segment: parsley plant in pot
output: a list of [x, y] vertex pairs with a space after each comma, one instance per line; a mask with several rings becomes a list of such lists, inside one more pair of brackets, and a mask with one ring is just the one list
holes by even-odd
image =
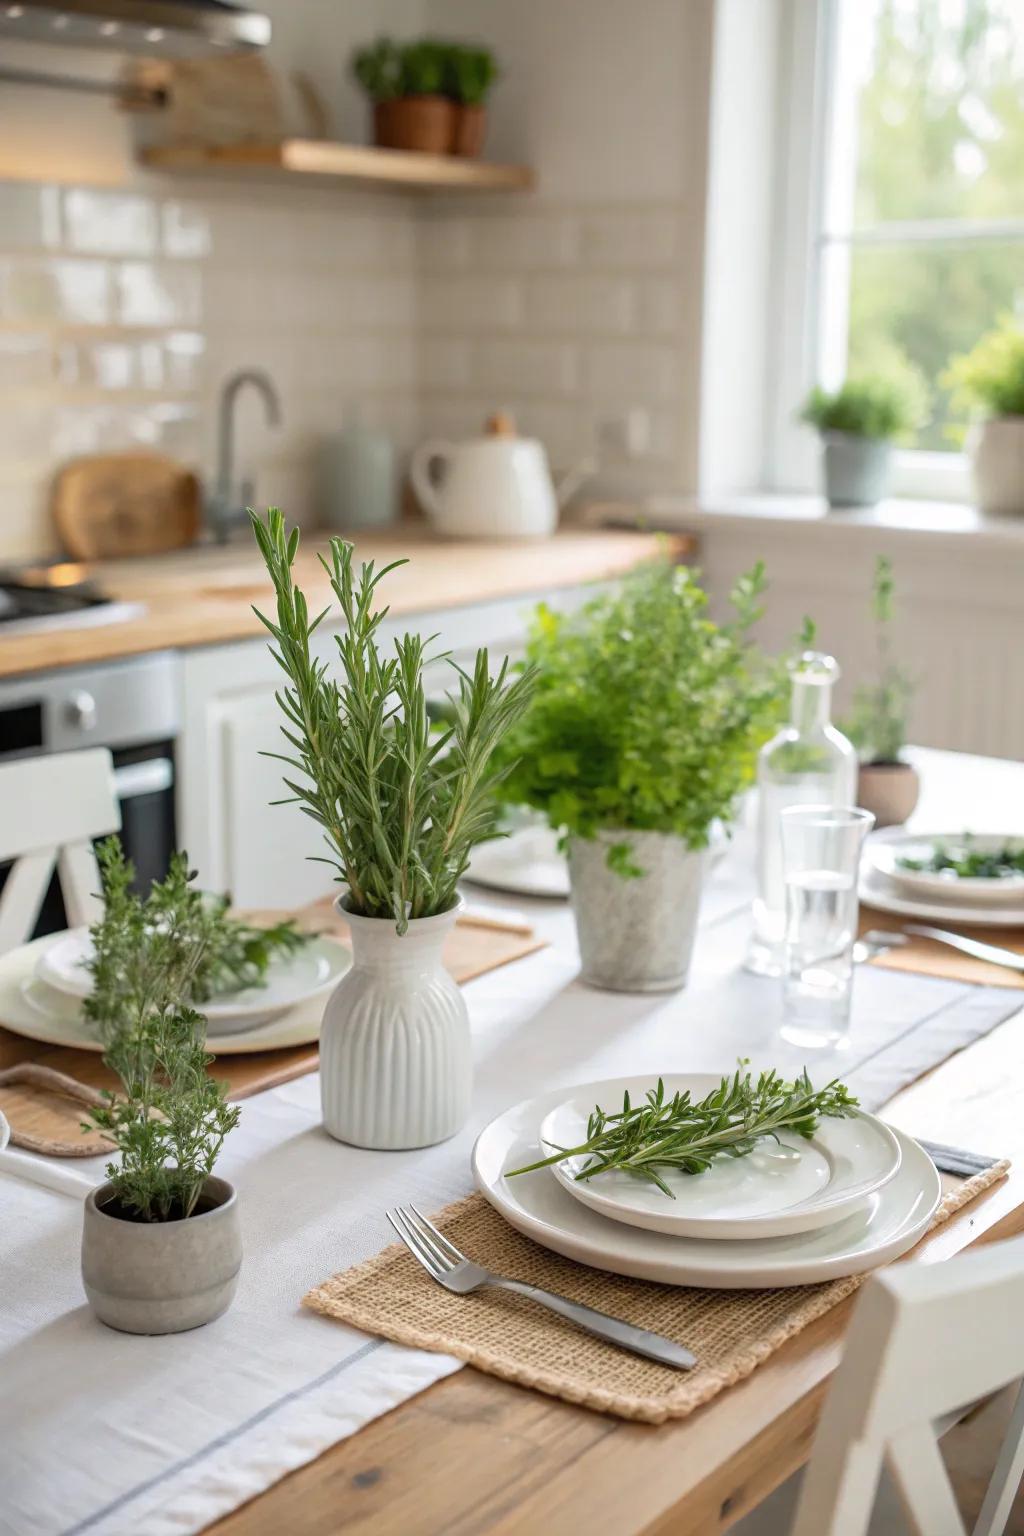
[[909, 673], [894, 659], [891, 631], [895, 585], [890, 560], [881, 556], [876, 559], [871, 609], [876, 629], [876, 667], [873, 679], [856, 690], [851, 716], [845, 727], [859, 754], [857, 805], [873, 812], [877, 828], [904, 824], [916, 807], [921, 787], [917, 770], [903, 756], [907, 732], [907, 723], [914, 685]]
[[236, 1194], [231, 1185], [212, 1173], [225, 1138], [238, 1122], [239, 1109], [226, 1103], [224, 1087], [208, 1077], [204, 1018], [188, 1002], [205, 955], [196, 915], [203, 896], [192, 888], [185, 855], [175, 856], [168, 876], [144, 902], [131, 891], [133, 872], [114, 837], [99, 848], [104, 913], [93, 929], [93, 990], [83, 1006], [105, 1046], [104, 1062], [120, 1078], [120, 1092], [106, 1093], [87, 1127], [103, 1130], [120, 1156], [106, 1167], [107, 1179], [85, 1201], [82, 1249], [82, 1280], [93, 1312], [108, 1326], [132, 1333], [161, 1334], [188, 1330], [211, 1321], [229, 1306], [235, 1290], [242, 1256]]
[[810, 393], [801, 413], [801, 419], [817, 428], [822, 438], [825, 494], [832, 507], [874, 506], [887, 495], [892, 443], [915, 427], [923, 415], [924, 391], [920, 376], [908, 363], [891, 373], [849, 378], [834, 394], [817, 387]]
[[764, 573], [759, 566], [740, 580], [732, 594], [735, 619], [721, 628], [708, 619], [706, 596], [693, 572], [661, 559], [629, 575], [617, 591], [594, 598], [575, 616], [558, 615], [542, 605], [536, 612], [526, 652], [538, 675], [533, 702], [502, 748], [510, 770], [500, 789], [504, 799], [540, 810], [567, 840], [572, 900], [585, 982], [621, 992], [671, 990], [685, 985], [695, 936], [705, 854], [713, 821], [731, 819], [736, 798], [752, 781], [758, 749], [777, 724], [780, 670], [749, 642], [749, 629], [758, 616]]
[[492, 758], [496, 747], [524, 711], [533, 688], [532, 673], [507, 682], [507, 662], [491, 678], [486, 650], [478, 651], [472, 674], [453, 666], [455, 685], [448, 699], [450, 724], [439, 733], [430, 726], [424, 687], [425, 643], [408, 633], [385, 655], [376, 640], [387, 610], [375, 608], [378, 584], [403, 560], [376, 572], [372, 563], [354, 569], [352, 546], [335, 537], [323, 565], [345, 624], [337, 635], [338, 680], [314, 648], [313, 635], [327, 610], [313, 618], [292, 576], [299, 530], [287, 533], [281, 513], [272, 508], [265, 522], [253, 515], [254, 533], [276, 590], [276, 621], [261, 615], [273, 638], [272, 651], [288, 679], [277, 698], [284, 716], [289, 793], [322, 828], [331, 864], [347, 892], [336, 903], [351, 928], [354, 963], [328, 1002], [320, 1032], [320, 1075], [324, 1126], [337, 1139], [365, 1147], [395, 1149], [429, 1145], [455, 1134], [469, 1113], [472, 1067], [466, 1000], [440, 961], [442, 946], [461, 905], [456, 889], [475, 844], [494, 834], [497, 809], [494, 792], [501, 772]]
[[968, 437], [975, 501], [982, 511], [994, 514], [1024, 514], [1024, 327], [1007, 317], [993, 330], [982, 337], [970, 353], [954, 357], [941, 381], [953, 391], [956, 402], [981, 415]]

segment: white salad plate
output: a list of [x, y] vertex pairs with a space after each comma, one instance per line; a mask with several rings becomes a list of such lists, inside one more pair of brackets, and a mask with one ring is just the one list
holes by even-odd
[[[326, 997], [351, 964], [350, 952], [338, 941], [329, 937], [318, 937], [293, 954], [271, 959], [263, 985], [225, 993], [203, 1003], [201, 1009], [207, 1020], [207, 1035], [211, 1038], [253, 1029], [308, 1001]], [[92, 991], [92, 980], [85, 966], [93, 951], [87, 928], [77, 928], [55, 936], [53, 942], [40, 952], [37, 964], [37, 978], [49, 987], [80, 1001]]]
[[[547, 1115], [567, 1096], [564, 1088], [524, 1102], [498, 1116], [479, 1134], [471, 1160], [477, 1185], [490, 1204], [518, 1230], [548, 1248], [576, 1262], [623, 1275], [668, 1284], [730, 1289], [798, 1286], [862, 1273], [891, 1261], [910, 1249], [924, 1233], [941, 1196], [938, 1170], [916, 1142], [897, 1130], [902, 1162], [896, 1175], [845, 1219], [812, 1232], [742, 1241], [714, 1242], [650, 1231], [609, 1220], [571, 1196], [547, 1168], [509, 1179], [507, 1172], [543, 1157], [539, 1130]], [[593, 1097], [604, 1085], [596, 1082], [574, 1090], [582, 1098]]]
[[998, 853], [1008, 846], [1016, 851], [1024, 846], [1024, 840], [1017, 836], [990, 834], [902, 834], [868, 843], [866, 857], [871, 866], [907, 894], [927, 900], [954, 901], [964, 904], [1024, 905], [1024, 874], [1012, 873], [996, 877], [962, 877], [951, 871], [937, 872], [902, 868], [899, 860], [907, 858], [927, 862], [938, 849], [964, 850], [968, 847], [976, 853]]
[[939, 925], [980, 925], [988, 927], [1024, 927], [1024, 899], [999, 905], [992, 903], [981, 904], [954, 900], [955, 892], [948, 900], [934, 896], [928, 899], [910, 894], [866, 861], [862, 866], [858, 888], [859, 901], [885, 913], [933, 922]]
[[[811, 1139], [784, 1132], [777, 1142], [766, 1140], [746, 1157], [718, 1157], [707, 1171], [693, 1176], [676, 1170], [658, 1170], [675, 1197], [671, 1198], [655, 1185], [621, 1172], [609, 1172], [589, 1182], [574, 1177], [590, 1160], [585, 1154], [551, 1166], [551, 1173], [572, 1197], [612, 1220], [643, 1229], [684, 1237], [737, 1241], [785, 1236], [814, 1230], [843, 1219], [898, 1174], [902, 1150], [894, 1132], [873, 1116], [860, 1111], [848, 1118], [823, 1118]], [[648, 1077], [611, 1079], [558, 1104], [543, 1120], [539, 1136], [546, 1153], [579, 1145], [586, 1140], [588, 1116], [596, 1103], [606, 1110], [620, 1108], [625, 1090], [634, 1105], [642, 1103], [653, 1081]], [[721, 1079], [708, 1073], [665, 1076], [666, 1097], [688, 1090], [694, 1103], [718, 1088]]]
[[[0, 957], [0, 1023], [14, 1033], [45, 1043], [101, 1052], [103, 1048], [82, 1014], [80, 1000], [56, 990], [40, 979], [37, 970], [39, 958], [61, 935], [48, 935], [17, 948]], [[287, 1048], [317, 1042], [328, 991], [326, 986], [267, 1023], [208, 1038], [217, 1055]], [[339, 941], [321, 937], [314, 942], [340, 952], [332, 957], [336, 981], [351, 965], [351, 955]]]

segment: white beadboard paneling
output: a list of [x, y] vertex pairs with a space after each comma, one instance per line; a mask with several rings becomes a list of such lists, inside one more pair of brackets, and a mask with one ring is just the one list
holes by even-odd
[[0, 319], [21, 322], [63, 324], [105, 324], [111, 317], [112, 309], [110, 275], [107, 264], [101, 261], [70, 258], [26, 258], [0, 261]]
[[538, 268], [567, 267], [578, 259], [580, 240], [579, 226], [574, 218], [563, 216], [540, 217], [520, 214], [506, 217], [484, 216], [475, 218], [471, 224], [471, 259], [474, 266], [484, 269], [519, 272]]
[[673, 211], [655, 211], [637, 210], [625, 205], [618, 210], [592, 213], [582, 219], [580, 254], [585, 265], [607, 268], [626, 268], [638, 271], [671, 267], [679, 258], [681, 246], [679, 216]]
[[165, 326], [194, 326], [200, 323], [202, 314], [202, 281], [199, 267], [159, 265], [148, 262], [124, 262], [117, 265], [115, 276], [117, 296], [117, 318], [122, 325]]
[[626, 342], [597, 344], [586, 349], [584, 360], [584, 381], [587, 392], [594, 398], [628, 402], [663, 401], [673, 396], [680, 364], [675, 350], [669, 346]]
[[59, 246], [61, 237], [59, 188], [25, 182], [0, 180], [0, 249], [7, 251], [52, 249]]
[[458, 279], [427, 278], [420, 286], [420, 318], [423, 328], [433, 330], [442, 329], [454, 334], [461, 330], [508, 330], [518, 327], [522, 320], [524, 307], [522, 286], [519, 282], [505, 278], [466, 277]]
[[534, 277], [526, 287], [526, 316], [528, 325], [547, 332], [570, 333], [587, 336], [601, 336], [607, 334], [627, 334], [634, 328], [637, 312], [635, 286], [629, 279], [615, 277], [573, 275]]
[[563, 343], [498, 340], [478, 343], [473, 362], [473, 379], [482, 389], [543, 396], [573, 394], [577, 382], [578, 370], [575, 349]]
[[66, 245], [76, 253], [147, 257], [156, 254], [158, 244], [158, 227], [157, 212], [151, 199], [139, 195], [72, 187], [64, 193], [64, 227]]

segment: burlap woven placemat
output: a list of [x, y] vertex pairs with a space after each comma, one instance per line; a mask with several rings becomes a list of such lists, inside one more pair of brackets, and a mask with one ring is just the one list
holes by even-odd
[[[783, 1343], [858, 1288], [865, 1276], [785, 1290], [719, 1291], [667, 1286], [621, 1277], [573, 1263], [537, 1245], [510, 1226], [478, 1193], [447, 1206], [434, 1221], [461, 1250], [496, 1272], [548, 1289], [681, 1341], [697, 1356], [698, 1365], [685, 1375], [622, 1351], [576, 1328], [526, 1298], [493, 1289], [459, 1298], [435, 1283], [399, 1243], [375, 1257], [327, 1281], [304, 1296], [304, 1304], [321, 1313], [401, 1344], [452, 1355], [486, 1372], [596, 1410], [651, 1423], [683, 1417], [753, 1371]], [[1004, 1160], [952, 1190], [940, 1203], [930, 1226], [942, 1222], [1004, 1175], [1010, 1164]]]

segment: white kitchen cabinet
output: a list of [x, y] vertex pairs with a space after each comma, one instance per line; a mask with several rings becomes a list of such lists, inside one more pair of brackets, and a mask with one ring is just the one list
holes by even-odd
[[[281, 781], [284, 765], [262, 753], [289, 750], [280, 733], [282, 717], [273, 695], [285, 678], [261, 639], [183, 653], [184, 723], [178, 750], [178, 843], [185, 848], [204, 888], [228, 891], [236, 905], [245, 908], [291, 908], [332, 891], [332, 870], [309, 856], [325, 853], [319, 827], [296, 805], [270, 804], [288, 793]], [[380, 643], [386, 647], [407, 629], [438, 637], [431, 648], [433, 655], [447, 649], [462, 665], [472, 660], [478, 646], [487, 645], [494, 661], [521, 653], [529, 611], [542, 597], [557, 608], [575, 608], [594, 592], [595, 587], [584, 587], [390, 619], [380, 629]], [[441, 695], [452, 683], [450, 668], [438, 662], [429, 669], [428, 684]], [[326, 657], [335, 654], [334, 634], [326, 630], [320, 637], [319, 654]]]

